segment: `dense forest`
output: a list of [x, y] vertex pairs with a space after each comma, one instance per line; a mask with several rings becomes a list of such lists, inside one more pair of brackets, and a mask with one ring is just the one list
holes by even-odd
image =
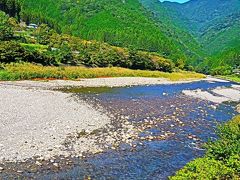
[[163, 22], [157, 22], [153, 20], [151, 12], [146, 11], [144, 7], [136, 0], [127, 1], [115, 0], [109, 1], [105, 0], [101, 1], [93, 0], [89, 1], [89, 0], [78, 1], [74, 0], [70, 1], [64, 1], [42, 0], [37, 2], [33, 1], [24, 1], [22, 13], [22, 17], [26, 22], [30, 18], [32, 22], [38, 23], [43, 22], [48, 24], [52, 27], [57, 27], [61, 32], [78, 36], [83, 39], [100, 41], [110, 43], [111, 45], [132, 48], [152, 52], [156, 52], [165, 57], [167, 57], [175, 61], [180, 60], [186, 61], [188, 59], [199, 59], [200, 57], [195, 50], [199, 50], [197, 42], [193, 39], [183, 40], [182, 37], [189, 37], [188, 33], [177, 29], [177, 31]]
[[[165, 2], [167, 3], [162, 3], [157, 0], [114, 0], [110, 1], [84, 0], [80, 1], [74, 0], [62, 1], [64, 0], [41, 0], [37, 1], [27, 0], [0, 0], [0, 9], [10, 16], [16, 18], [16, 25], [21, 21], [27, 24], [36, 23], [40, 28], [35, 31], [39, 31], [43, 34], [47, 34], [48, 38], [41, 37], [34, 32], [22, 33], [20, 38], [15, 26], [15, 36], [18, 35], [18, 42], [22, 48], [29, 49], [34, 49], [29, 44], [33, 43], [37, 47], [40, 53], [44, 54], [45, 64], [55, 64], [45, 54], [45, 50], [39, 50], [45, 46], [48, 52], [52, 47], [53, 42], [51, 38], [57, 34], [61, 38], [69, 38], [64, 48], [55, 48], [60, 50], [64, 49], [72, 54], [63, 58], [63, 62], [67, 59], [78, 56], [82, 56], [86, 59], [83, 51], [89, 51], [82, 42], [90, 42], [99, 49], [124, 49], [126, 57], [119, 57], [123, 63], [106, 63], [105, 55], [110, 53], [102, 52], [100, 57], [95, 57], [99, 62], [94, 64], [86, 62], [88, 60], [76, 60], [71, 64], [83, 64], [93, 66], [106, 66], [110, 65], [128, 67], [133, 68], [124, 60], [141, 51], [150, 52], [144, 54], [153, 54], [164, 59], [171, 59], [179, 69], [195, 70], [206, 73], [219, 74], [231, 74], [233, 70], [239, 67], [240, 50], [239, 49], [239, 18], [240, 8], [239, 1], [233, 0], [224, 3], [218, 2], [211, 2], [210, 4], [205, 0], [200, 3], [198, 0], [182, 4]], [[28, 36], [35, 37], [35, 40], [30, 40]], [[80, 43], [78, 50], [75, 43]], [[218, 13], [213, 14], [216, 8]], [[46, 39], [46, 43], [44, 40], [39, 41], [38, 39]], [[73, 49], [71, 44], [75, 44]], [[154, 68], [148, 67], [148, 69], [156, 69]]]
[[36, 28], [20, 25], [15, 18], [11, 18], [3, 12], [0, 12], [0, 20], [1, 18], [0, 27], [1, 32], [0, 35], [0, 55], [2, 63], [21, 62], [28, 62], [46, 65], [55, 65], [53, 66], [70, 65], [92, 67], [109, 67], [113, 66], [118, 67], [123, 67], [133, 69], [145, 69], [172, 72], [175, 64], [170, 60], [162, 57], [155, 53], [151, 53], [147, 52], [113, 46], [106, 43], [95, 41], [88, 41], [69, 35], [59, 34], [55, 31], [45, 24], [42, 24]]
[[[52, 0], [42, 0], [37, 3], [34, 1], [24, 1], [23, 10], [24, 17], [31, 17], [32, 21], [38, 23], [39, 19], [34, 17], [44, 17], [52, 21], [59, 26], [60, 30], [64, 33], [69, 33], [75, 36], [78, 36], [84, 39], [91, 40], [104, 41], [116, 46], [126, 47], [153, 52], [157, 52], [164, 56], [168, 57], [174, 60], [182, 59], [186, 60], [189, 54], [186, 50], [191, 49], [192, 44], [183, 43], [183, 41], [176, 35], [175, 31], [163, 23], [158, 23], [151, 20], [151, 14], [146, 11], [137, 0], [125, 1], [116, 0], [110, 1], [104, 0], [100, 1], [94, 0], [88, 0], [78, 1], [74, 0], [70, 1], [61, 1], [57, 2]], [[34, 13], [41, 12], [41, 15]]]

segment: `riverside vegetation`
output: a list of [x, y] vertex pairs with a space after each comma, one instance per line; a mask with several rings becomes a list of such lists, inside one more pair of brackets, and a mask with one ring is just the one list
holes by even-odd
[[36, 79], [53, 79], [51, 78], [58, 79], [70, 79], [87, 78], [110, 77], [148, 77], [165, 78], [172, 81], [200, 79], [205, 77], [205, 75], [197, 73], [184, 71], [180, 72], [175, 72], [171, 73], [156, 71], [138, 70], [134, 70], [123, 68], [118, 67], [100, 68], [89, 68], [73, 66], [60, 67], [46, 66], [35, 65], [28, 63], [15, 63], [11, 64], [4, 64], [1, 66], [3, 70], [0, 70], [0, 80], [13, 80]]
[[240, 178], [240, 116], [238, 116], [233, 119], [227, 123], [218, 127], [217, 133], [220, 139], [214, 142], [210, 142], [205, 145], [206, 151], [207, 151], [204, 157], [195, 160], [189, 163], [182, 169], [176, 173], [176, 175], [170, 178], [171, 180], [190, 179], [236, 179], [236, 180]]

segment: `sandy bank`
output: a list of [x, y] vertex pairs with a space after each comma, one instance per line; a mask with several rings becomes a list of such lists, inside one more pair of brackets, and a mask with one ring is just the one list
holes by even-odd
[[223, 87], [221, 88], [217, 88], [213, 89], [210, 91], [204, 91], [200, 89], [194, 90], [184, 90], [182, 91], [184, 95], [190, 96], [192, 97], [201, 99], [211, 101], [215, 103], [220, 103], [218, 104], [229, 101], [235, 102], [239, 102], [240, 100], [240, 89], [233, 88], [227, 88]]

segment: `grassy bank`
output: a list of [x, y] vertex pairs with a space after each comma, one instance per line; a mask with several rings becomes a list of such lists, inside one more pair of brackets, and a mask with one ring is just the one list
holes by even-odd
[[207, 179], [240, 179], [240, 116], [237, 116], [232, 120], [224, 125], [219, 126], [218, 130], [219, 140], [214, 142], [210, 142], [206, 144], [206, 150], [207, 150], [206, 154], [203, 158], [199, 158], [187, 164], [184, 168], [177, 172], [175, 176], [169, 178], [172, 180], [191, 179], [200, 179], [198, 180]]
[[165, 78], [174, 81], [192, 79], [197, 79], [204, 78], [205, 75], [192, 72], [184, 72], [186, 71], [179, 72], [169, 73], [157, 71], [135, 70], [114, 67], [110, 68], [89, 68], [72, 66], [66, 67], [60, 67], [40, 66], [27, 63], [17, 63], [11, 64], [1, 65], [0, 76], [0, 80], [26, 80], [39, 78], [44, 79], [52, 79], [50, 78], [59, 79], [71, 79], [88, 78], [111, 77], [148, 77]]
[[220, 76], [220, 78], [221, 78], [235, 82], [240, 83], [240, 75], [236, 76], [238, 75], [229, 75], [227, 76]]

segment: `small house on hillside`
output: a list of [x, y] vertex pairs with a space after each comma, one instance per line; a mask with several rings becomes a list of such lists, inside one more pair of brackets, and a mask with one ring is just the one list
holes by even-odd
[[39, 25], [35, 24], [32, 23], [28, 25], [27, 28], [32, 29], [37, 29], [39, 27], [37, 26]]

